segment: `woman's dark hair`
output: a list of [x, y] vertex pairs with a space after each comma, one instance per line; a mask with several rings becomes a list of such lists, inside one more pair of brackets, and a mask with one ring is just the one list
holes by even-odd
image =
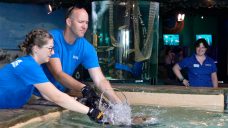
[[205, 46], [204, 47], [208, 49], [209, 47], [209, 46], [206, 40], [202, 38], [200, 39], [198, 39], [194, 44], [194, 48], [195, 48], [199, 47], [201, 43]]
[[48, 39], [53, 39], [52, 35], [48, 33], [49, 32], [43, 29], [35, 29], [33, 30], [26, 35], [25, 39], [19, 46], [19, 47], [23, 52], [27, 54], [31, 54], [32, 52], [32, 47], [36, 45], [39, 47], [41, 47], [46, 44], [47, 44]]

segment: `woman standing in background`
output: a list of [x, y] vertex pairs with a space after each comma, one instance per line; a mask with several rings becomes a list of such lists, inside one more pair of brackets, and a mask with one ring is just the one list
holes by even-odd
[[[209, 46], [206, 40], [204, 39], [198, 39], [195, 43], [194, 45], [196, 53], [190, 57], [185, 58], [180, 62], [174, 65], [173, 70], [178, 79], [186, 86], [201, 87], [212, 87], [216, 88], [218, 87], [217, 68], [214, 62], [216, 62], [214, 60], [206, 55], [206, 52], [209, 47]], [[184, 68], [187, 68], [188, 76], [188, 80], [184, 78], [180, 70]]]

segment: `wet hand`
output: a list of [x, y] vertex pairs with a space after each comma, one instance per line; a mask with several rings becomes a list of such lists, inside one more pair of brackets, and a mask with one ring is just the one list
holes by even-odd
[[81, 92], [84, 98], [88, 98], [92, 97], [95, 98], [99, 98], [99, 97], [96, 93], [93, 88], [92, 88], [88, 85], [84, 86], [81, 90]]
[[88, 85], [84, 86], [86, 87], [83, 87], [81, 91], [83, 96], [84, 102], [83, 103], [87, 106], [92, 108], [96, 108], [98, 103], [99, 103], [100, 98], [92, 88]]
[[93, 88], [92, 89], [89, 85], [85, 85], [87, 86], [83, 87], [81, 92], [82, 92], [83, 97], [81, 101], [83, 101], [80, 103], [82, 103], [89, 107], [93, 108], [97, 108], [99, 107], [99, 103], [101, 103], [101, 106], [105, 107], [103, 108], [107, 108], [109, 107], [109, 103], [104, 99], [97, 95]]
[[92, 120], [93, 120], [98, 123], [102, 123], [102, 121], [104, 113], [98, 109], [94, 108], [90, 108], [87, 114], [90, 118]]

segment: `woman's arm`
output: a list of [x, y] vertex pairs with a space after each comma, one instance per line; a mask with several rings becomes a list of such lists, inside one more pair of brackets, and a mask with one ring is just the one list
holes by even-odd
[[214, 71], [211, 75], [212, 83], [214, 88], [218, 88], [218, 82], [217, 73], [215, 72]]
[[189, 86], [189, 81], [185, 79], [181, 73], [180, 69], [181, 71], [181, 69], [179, 65], [177, 64], [175, 64], [172, 69], [173, 69], [174, 74], [175, 74], [180, 81], [186, 86]]
[[77, 101], [72, 97], [58, 90], [52, 83], [48, 82], [45, 83], [37, 84], [34, 85], [40, 92], [44, 98], [55, 103], [60, 106], [70, 110], [73, 111], [78, 112], [83, 114], [87, 114], [89, 110], [89, 107], [86, 106]]

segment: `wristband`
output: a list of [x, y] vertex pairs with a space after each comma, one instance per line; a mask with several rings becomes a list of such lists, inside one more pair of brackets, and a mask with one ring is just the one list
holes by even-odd
[[182, 83], [184, 80], [184, 78], [178, 80]]

